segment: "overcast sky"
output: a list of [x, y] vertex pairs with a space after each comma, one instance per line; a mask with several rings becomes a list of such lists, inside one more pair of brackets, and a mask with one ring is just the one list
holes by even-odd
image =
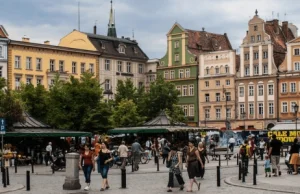
[[[118, 37], [132, 37], [132, 29], [134, 29], [135, 38], [141, 47], [150, 58], [160, 58], [164, 56], [167, 44], [166, 35], [172, 26], [177, 21], [184, 28], [196, 30], [201, 30], [203, 26], [206, 31], [222, 34], [227, 33], [234, 49], [238, 48], [247, 31], [249, 19], [253, 17], [256, 8], [258, 11], [258, 15], [265, 20], [271, 20], [273, 11], [273, 17], [278, 19], [278, 12], [280, 21], [286, 20], [300, 26], [300, 0], [113, 0], [113, 6], [116, 11], [116, 24]], [[18, 40], [24, 35], [30, 38], [32, 42], [41, 43], [46, 40], [50, 40], [52, 44], [58, 44], [59, 40], [74, 29], [78, 29], [78, 0], [0, 0], [0, 24], [4, 25], [11, 39]], [[96, 20], [98, 34], [106, 34], [110, 7], [110, 0], [81, 0], [81, 31], [88, 32], [92, 32]]]

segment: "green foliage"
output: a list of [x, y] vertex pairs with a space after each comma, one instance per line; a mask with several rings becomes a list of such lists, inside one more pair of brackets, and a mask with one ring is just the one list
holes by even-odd
[[133, 100], [135, 103], [137, 96], [137, 89], [134, 85], [131, 79], [127, 78], [125, 81], [119, 80], [118, 80], [115, 98], [115, 103], [118, 104], [123, 100], [125, 99], [129, 100]]
[[166, 111], [167, 115], [171, 118], [171, 121], [172, 125], [173, 125], [177, 123], [183, 123], [187, 122], [187, 118], [186, 118], [182, 109], [182, 108], [176, 105], [173, 105], [172, 110], [167, 109]]
[[119, 104], [116, 106], [111, 118], [113, 123], [115, 127], [133, 127], [141, 125], [144, 121], [144, 118], [139, 115], [138, 113], [136, 104], [132, 100], [122, 99]]

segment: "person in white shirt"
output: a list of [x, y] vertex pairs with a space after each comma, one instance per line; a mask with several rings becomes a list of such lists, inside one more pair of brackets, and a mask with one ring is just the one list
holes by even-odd
[[48, 166], [49, 159], [51, 161], [53, 160], [51, 159], [52, 153], [52, 142], [48, 142], [50, 143], [46, 146], [46, 157], [45, 158], [46, 166]]
[[264, 159], [263, 154], [264, 156], [264, 152], [266, 145], [266, 144], [263, 138], [261, 138], [261, 141], [259, 143], [259, 147], [261, 160], [263, 160]]
[[125, 144], [125, 141], [122, 141], [120, 147], [119, 145], [118, 152], [122, 163], [121, 168], [121, 169], [125, 169], [126, 163], [126, 159], [128, 156], [128, 148]]
[[146, 148], [145, 152], [149, 153], [148, 154], [148, 159], [150, 159], [151, 161], [152, 156], [151, 151], [152, 153], [152, 142], [150, 136], [149, 138], [146, 142], [145, 146]]
[[229, 140], [229, 148], [231, 151], [232, 153], [234, 151], [234, 147], [236, 142], [234, 138], [233, 139], [233, 135]]

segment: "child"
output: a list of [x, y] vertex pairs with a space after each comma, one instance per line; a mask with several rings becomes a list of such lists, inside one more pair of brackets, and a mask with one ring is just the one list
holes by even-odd
[[266, 155], [265, 158], [264, 164], [265, 170], [265, 174], [266, 172], [265, 177], [267, 177], [268, 173], [270, 178], [271, 176], [271, 166], [269, 157]]

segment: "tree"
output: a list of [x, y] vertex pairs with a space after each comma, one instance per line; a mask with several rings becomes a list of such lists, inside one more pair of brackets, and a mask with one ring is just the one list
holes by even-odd
[[115, 99], [115, 103], [118, 104], [123, 100], [125, 99], [130, 100], [134, 100], [132, 101], [136, 102], [137, 94], [137, 89], [134, 85], [131, 79], [127, 78], [125, 81], [119, 80], [118, 81], [116, 91]]
[[173, 111], [174, 106], [172, 106], [177, 104], [179, 100], [178, 95], [179, 95], [179, 91], [177, 91], [174, 84], [170, 82], [165, 81], [162, 76], [158, 76], [154, 83], [153, 81], [150, 86], [150, 90], [148, 94], [147, 92], [143, 100], [144, 107], [141, 108], [144, 109], [140, 112], [143, 112], [145, 116], [149, 119], [153, 118], [157, 116], [161, 110], [165, 110], [168, 109], [169, 111]]
[[123, 99], [115, 108], [115, 110], [114, 110], [111, 118], [113, 123], [115, 127], [133, 127], [141, 125], [144, 121], [144, 117], [141, 117], [138, 113], [136, 104], [131, 100]]
[[166, 112], [166, 114], [171, 118], [171, 122], [172, 124], [173, 125], [177, 123], [183, 123], [187, 122], [187, 118], [186, 118], [182, 109], [182, 108], [176, 105], [173, 105], [173, 106], [172, 110], [167, 109]]

